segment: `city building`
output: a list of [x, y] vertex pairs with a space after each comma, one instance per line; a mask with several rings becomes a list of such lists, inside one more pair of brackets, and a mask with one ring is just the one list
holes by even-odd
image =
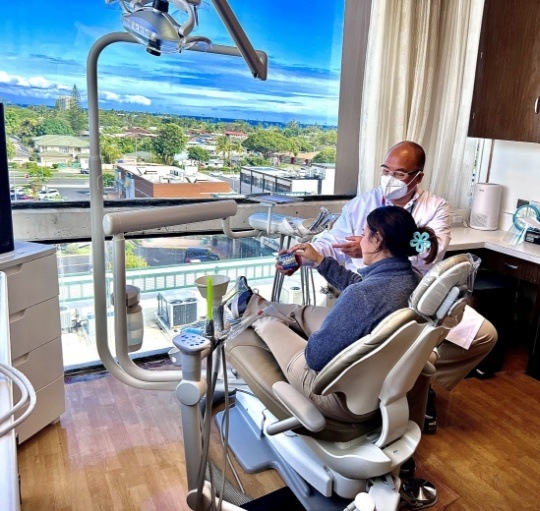
[[248, 194], [269, 192], [272, 193], [298, 195], [320, 195], [333, 193], [333, 182], [334, 173], [321, 168], [315, 171], [313, 167], [302, 167], [297, 170], [283, 169], [271, 167], [242, 166], [240, 176], [240, 186], [239, 193]]
[[72, 136], [62, 135], [42, 135], [44, 136], [34, 137], [33, 139], [38, 155], [38, 161], [40, 165], [51, 167], [55, 164], [70, 164], [76, 162], [80, 162], [81, 157], [88, 159], [90, 143], [87, 139]]
[[116, 189], [119, 198], [131, 199], [136, 198], [211, 198], [213, 194], [227, 194], [231, 192], [229, 183], [212, 176], [198, 172], [197, 167], [188, 165], [183, 169], [174, 166], [150, 164], [140, 165], [133, 163], [125, 163], [118, 161], [116, 168]]
[[55, 102], [55, 108], [59, 110], [68, 110], [70, 106], [72, 98], [69, 96], [63, 95], [65, 96], [58, 96], [58, 97]]

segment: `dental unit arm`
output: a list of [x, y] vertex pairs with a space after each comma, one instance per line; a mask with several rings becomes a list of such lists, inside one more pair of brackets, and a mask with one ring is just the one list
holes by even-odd
[[305, 242], [310, 240], [314, 236], [329, 228], [337, 218], [338, 214], [331, 213], [327, 208], [322, 207], [317, 217], [313, 219], [273, 213], [274, 203], [262, 203], [269, 208], [267, 212], [258, 212], [250, 215], [248, 222], [253, 229], [248, 231], [231, 231], [229, 218], [223, 219], [222, 223], [223, 231], [229, 238], [234, 239], [263, 236], [275, 237], [279, 235], [298, 238], [298, 242]]
[[[326, 207], [321, 207], [320, 211], [316, 218], [307, 219], [293, 216], [274, 213], [273, 209], [277, 203], [291, 201], [288, 197], [271, 196], [273, 197], [260, 199], [261, 204], [268, 207], [268, 212], [258, 212], [251, 215], [248, 220], [253, 229], [245, 231], [231, 231], [229, 218], [222, 219], [222, 227], [225, 234], [232, 239], [264, 236], [273, 238], [279, 236], [279, 251], [288, 250], [294, 238], [298, 242], [308, 242], [316, 235], [324, 231], [332, 225], [340, 214], [331, 213]], [[300, 268], [300, 286], [302, 290], [303, 304], [311, 304], [316, 305], [316, 293], [314, 280], [311, 267], [303, 265]], [[271, 301], [279, 301], [284, 282], [284, 276], [276, 269], [271, 296]]]

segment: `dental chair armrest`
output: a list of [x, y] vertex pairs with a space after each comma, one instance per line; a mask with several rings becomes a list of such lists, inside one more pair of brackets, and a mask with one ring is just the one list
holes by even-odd
[[424, 366], [423, 370], [422, 371], [422, 375], [427, 376], [431, 376], [435, 373], [436, 369], [434, 365], [431, 361], [428, 361]]
[[301, 426], [313, 432], [321, 431], [326, 426], [326, 419], [310, 400], [286, 382], [279, 381], [273, 384], [272, 389], [275, 396], [281, 403], [293, 416], [293, 417], [269, 425], [266, 430], [269, 435], [280, 433]]
[[428, 362], [434, 365], [435, 365], [439, 358], [440, 358], [440, 354], [438, 348], [439, 347], [435, 347], [429, 357]]

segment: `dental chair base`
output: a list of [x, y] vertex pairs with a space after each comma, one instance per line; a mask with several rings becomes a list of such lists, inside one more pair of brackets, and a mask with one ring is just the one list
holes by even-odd
[[[360, 494], [367, 492], [372, 498], [378, 511], [396, 510], [399, 506], [401, 481], [398, 476], [400, 465], [412, 456], [421, 438], [420, 428], [413, 422], [409, 421], [408, 429], [400, 438], [384, 448], [377, 447], [373, 442], [379, 437], [379, 431], [345, 443], [343, 453], [339, 453], [341, 446], [333, 442], [326, 442], [288, 432], [272, 435], [266, 434], [266, 427], [278, 421], [255, 396], [237, 392], [235, 405], [230, 411], [229, 445], [244, 470], [249, 473], [257, 473], [272, 468], [278, 471], [307, 511], [334, 510], [343, 510]], [[221, 425], [223, 412], [216, 415], [217, 425]], [[340, 474], [328, 466], [339, 466]], [[348, 478], [347, 473], [356, 474], [356, 479]]]

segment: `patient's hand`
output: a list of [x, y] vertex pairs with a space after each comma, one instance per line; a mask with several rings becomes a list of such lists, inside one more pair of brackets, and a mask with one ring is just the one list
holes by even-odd
[[[295, 257], [298, 264], [299, 265], [293, 268], [289, 268], [285, 269], [279, 262], [276, 262], [275, 267], [278, 271], [284, 275], [289, 276], [293, 275], [300, 267], [302, 263], [301, 258], [302, 257], [295, 255]], [[288, 252], [290, 251], [285, 250], [281, 250], [278, 254], [283, 254]]]
[[312, 261], [318, 265], [323, 261], [324, 255], [320, 254], [310, 243], [301, 243], [292, 247], [291, 251], [295, 253], [310, 261]]
[[346, 236], [347, 243], [337, 244], [333, 244], [332, 247], [340, 250], [346, 255], [352, 258], [362, 258], [362, 249], [360, 245], [360, 242], [363, 236]]

